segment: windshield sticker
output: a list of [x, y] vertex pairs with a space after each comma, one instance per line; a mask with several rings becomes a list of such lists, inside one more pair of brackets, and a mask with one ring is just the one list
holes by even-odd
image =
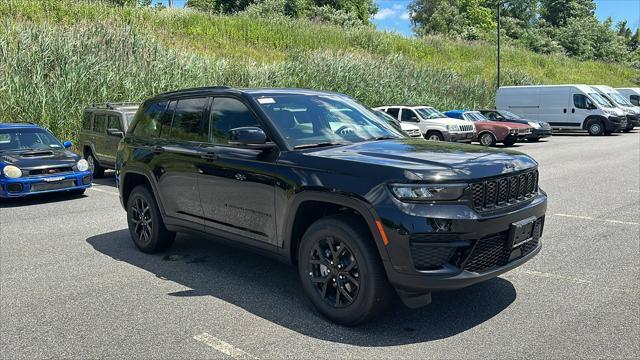
[[261, 104], [274, 104], [275, 102], [276, 101], [272, 98], [260, 98], [256, 100]]

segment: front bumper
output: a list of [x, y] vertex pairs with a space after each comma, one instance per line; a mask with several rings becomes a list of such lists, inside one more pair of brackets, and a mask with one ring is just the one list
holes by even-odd
[[[479, 213], [467, 205], [458, 204], [444, 205], [408, 204], [392, 199], [394, 205], [387, 207], [376, 207], [376, 211], [380, 214], [388, 239], [387, 251], [389, 258], [385, 263], [388, 279], [394, 287], [407, 293], [425, 293], [433, 291], [458, 289], [493, 278], [522, 264], [536, 255], [541, 249], [540, 239], [544, 225], [544, 217], [547, 205], [546, 194], [540, 190], [533, 197], [516, 205], [491, 213]], [[510, 242], [512, 238], [509, 234], [512, 225], [524, 219], [535, 219], [539, 231], [531, 241], [515, 247]], [[403, 214], [391, 221], [393, 211], [397, 214], [398, 208]]]
[[0, 198], [13, 198], [48, 193], [64, 191], [85, 189], [91, 187], [92, 183], [92, 174], [90, 171], [80, 172], [76, 172], [46, 176], [30, 176], [14, 179], [0, 178]]
[[533, 132], [525, 137], [527, 139], [540, 138], [544, 138], [552, 136], [552, 130], [551, 128], [545, 129], [540, 128], [538, 129], [533, 129]]
[[627, 124], [626, 128], [629, 129], [631, 129], [635, 127], [640, 127], [640, 115], [627, 115]]
[[467, 131], [469, 132], [454, 132], [456, 133], [449, 132], [445, 132], [443, 135], [445, 139], [445, 141], [454, 142], [460, 142], [471, 143], [476, 136], [476, 133], [472, 131]]
[[610, 116], [605, 123], [605, 128], [607, 132], [617, 132], [625, 129], [627, 125], [627, 120], [626, 116], [620, 116], [622, 117], [614, 116]]

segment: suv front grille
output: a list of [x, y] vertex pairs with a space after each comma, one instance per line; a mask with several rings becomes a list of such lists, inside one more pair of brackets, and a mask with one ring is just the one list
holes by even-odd
[[71, 167], [58, 167], [54, 168], [50, 168], [40, 169], [30, 170], [28, 171], [28, 175], [33, 176], [42, 175], [46, 175], [59, 174], [64, 173], [73, 172], [73, 168]]
[[462, 125], [461, 124], [460, 129], [462, 132], [466, 132], [473, 131], [474, 129], [473, 125]]
[[476, 210], [481, 211], [491, 210], [508, 206], [524, 201], [534, 196], [538, 189], [538, 171], [534, 170], [514, 175], [512, 175], [490, 180], [474, 183], [472, 184], [473, 200], [473, 205]]

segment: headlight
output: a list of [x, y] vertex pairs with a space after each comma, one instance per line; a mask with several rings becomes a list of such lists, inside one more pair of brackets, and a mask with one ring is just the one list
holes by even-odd
[[518, 130], [516, 129], [510, 129], [509, 133], [512, 135], [517, 134], [518, 132]]
[[537, 129], [540, 128], [540, 124], [535, 122], [528, 122], [528, 125], [532, 127], [533, 128]]
[[460, 129], [458, 125], [446, 125], [446, 127], [447, 131], [454, 132], [460, 131]]
[[462, 196], [467, 184], [443, 184], [439, 185], [431, 184], [391, 184], [390, 188], [395, 197], [400, 200], [421, 201], [436, 201], [457, 200]]
[[77, 169], [80, 171], [86, 171], [89, 169], [89, 165], [87, 161], [84, 159], [82, 159], [78, 161], [77, 165]]
[[17, 167], [12, 165], [8, 165], [4, 167], [3, 172], [4, 176], [8, 178], [12, 178], [12, 179], [21, 177], [22, 175], [22, 171]]

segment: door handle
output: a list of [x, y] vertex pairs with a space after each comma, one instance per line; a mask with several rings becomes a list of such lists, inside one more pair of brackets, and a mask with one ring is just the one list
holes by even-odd
[[159, 154], [164, 152], [166, 150], [161, 146], [155, 146], [151, 147], [151, 149], [155, 154]]
[[572, 111], [570, 112], [575, 113], [575, 108], [572, 108]]
[[565, 107], [563, 110], [563, 113], [567, 113], [567, 109]]
[[212, 152], [205, 152], [207, 153], [203, 153], [199, 156], [203, 159], [210, 161], [216, 160], [218, 158], [216, 154]]

